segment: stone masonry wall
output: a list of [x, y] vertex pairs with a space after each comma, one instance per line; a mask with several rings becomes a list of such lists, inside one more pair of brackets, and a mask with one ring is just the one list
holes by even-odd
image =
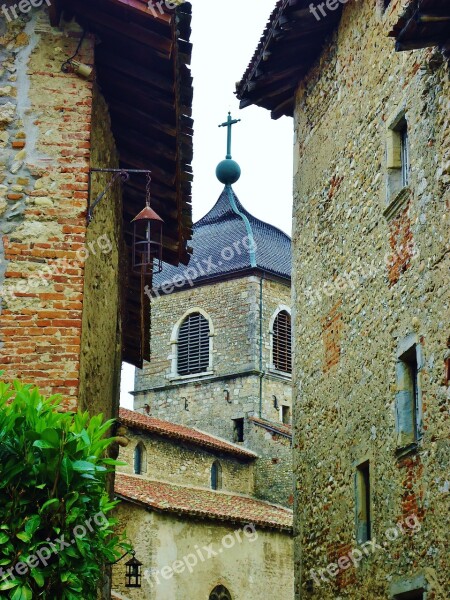
[[[61, 72], [61, 64], [75, 52], [82, 32], [76, 23], [65, 23], [61, 29], [51, 27], [45, 9], [32, 10], [28, 16], [10, 22], [0, 42], [0, 229], [0, 285], [2, 302], [0, 320], [0, 365], [8, 379], [16, 378], [39, 385], [45, 393], [62, 393], [64, 408], [74, 409], [81, 393], [81, 407], [104, 411], [110, 415], [112, 411], [111, 398], [116, 394], [118, 385], [111, 374], [117, 362], [117, 303], [104, 309], [104, 297], [113, 298], [117, 295], [116, 254], [118, 227], [114, 215], [106, 230], [95, 224], [86, 230], [91, 142], [103, 146], [105, 150], [93, 152], [92, 161], [103, 158], [109, 162], [113, 142], [104, 127], [107, 122], [106, 109], [98, 103], [94, 113], [103, 119], [103, 125], [97, 121], [92, 128], [93, 84], [71, 74]], [[81, 48], [81, 61], [94, 64], [94, 40], [87, 35]], [[112, 350], [101, 366], [91, 356], [100, 348], [99, 343]], [[90, 333], [85, 330], [94, 324], [83, 310], [92, 313], [92, 305], [101, 302], [103, 312], [97, 311], [95, 326]], [[100, 247], [98, 237], [105, 234], [112, 237], [113, 252], [107, 258], [106, 243]], [[94, 372], [102, 379], [103, 389], [91, 388]], [[103, 335], [98, 334], [105, 322], [114, 332]], [[100, 218], [106, 224], [108, 209], [99, 208]], [[90, 378], [90, 383], [80, 382], [80, 377]], [[96, 288], [95, 299], [88, 294]], [[81, 354], [82, 335], [85, 350]], [[96, 263], [95, 252], [102, 258]]]
[[[294, 248], [295, 364], [295, 444], [296, 598], [349, 598], [371, 600], [395, 597], [395, 590], [408, 590], [407, 577], [426, 580], [427, 600], [443, 600], [450, 597], [449, 530], [450, 403], [448, 379], [444, 377], [449, 329], [450, 88], [448, 67], [436, 49], [395, 54], [393, 39], [386, 37], [401, 9], [401, 1], [392, 1], [384, 16], [372, 0], [346, 3], [337, 33], [297, 92], [295, 119]], [[417, 338], [424, 358], [419, 377], [422, 394], [423, 436], [417, 451], [400, 458], [396, 452], [395, 412], [397, 347], [407, 335]], [[389, 173], [386, 166], [387, 129], [389, 121], [404, 110], [408, 126], [411, 170], [409, 187], [399, 197], [387, 196]], [[355, 527], [355, 472], [358, 464], [370, 460], [372, 535], [378, 546], [360, 561], [357, 570], [349, 560], [337, 561], [357, 546]], [[413, 529], [405, 526], [405, 520], [413, 515], [419, 525]], [[332, 567], [320, 577], [318, 570]]]
[[[243, 533], [244, 524], [229, 524], [210, 521], [201, 521], [169, 514], [159, 514], [123, 501], [116, 510], [120, 531], [126, 530], [129, 538], [133, 539], [137, 557], [143, 564], [142, 571], [148, 575], [142, 579], [142, 589], [125, 588], [125, 568], [122, 561], [113, 568], [113, 590], [132, 600], [170, 600], [207, 599], [217, 585], [224, 585], [229, 591], [233, 600], [258, 600], [268, 597], [268, 590], [276, 590], [276, 598], [280, 600], [293, 600], [293, 573], [292, 540], [290, 534], [266, 529], [246, 529], [248, 536]], [[175, 561], [183, 561], [188, 555], [187, 561], [193, 563], [192, 554], [203, 550], [204, 554], [199, 554], [197, 564], [189, 569], [182, 569], [178, 563], [175, 567], [177, 573], [172, 570]], [[216, 555], [209, 558], [204, 548], [209, 546]]]
[[[87, 230], [85, 255], [87, 256], [84, 275], [84, 290], [81, 346], [79, 402], [83, 410], [89, 410], [92, 414], [102, 412], [108, 418], [113, 418], [117, 415], [119, 406], [122, 347], [121, 310], [121, 292], [126, 276], [121, 270], [120, 252], [124, 255], [126, 251], [122, 234], [122, 195], [120, 186], [115, 185], [96, 207], [94, 217]], [[114, 139], [111, 132], [111, 125], [107, 105], [96, 85], [93, 97], [91, 143], [91, 168], [118, 168], [118, 159]], [[110, 175], [93, 174], [91, 178], [91, 202], [95, 199], [109, 181]]]
[[276, 433], [270, 431], [252, 422], [248, 435], [248, 446], [259, 455], [255, 467], [255, 493], [258, 497], [267, 501], [281, 504], [292, 509], [293, 501], [293, 484], [291, 440]]
[[[194, 288], [158, 298], [152, 303], [152, 360], [136, 378], [135, 410], [142, 411], [146, 403], [150, 406], [150, 414], [159, 418], [197, 428], [236, 443], [234, 431], [234, 419], [244, 419], [244, 445], [265, 457], [257, 461], [255, 468], [256, 485], [255, 494], [261, 498], [289, 505], [292, 491], [287, 478], [292, 469], [291, 445], [274, 443], [270, 435], [268, 439], [252, 434], [254, 427], [246, 418], [260, 415], [260, 392], [262, 396], [261, 410], [263, 418], [276, 422], [280, 420], [280, 413], [276, 406], [275, 397], [279, 405], [292, 406], [292, 392], [291, 379], [270, 371], [270, 321], [279, 307], [290, 306], [290, 287], [267, 279], [263, 280], [263, 309], [262, 368], [264, 375], [260, 379], [260, 279], [253, 276]], [[213, 374], [199, 377], [170, 379], [172, 347], [170, 343], [174, 327], [188, 310], [195, 307], [201, 308], [210, 316], [214, 328], [213, 349]]]
[[[195, 288], [154, 299], [152, 306], [152, 360], [141, 372], [137, 371], [135, 409], [140, 410], [148, 402], [153, 416], [199, 428], [233, 441], [233, 419], [259, 413], [260, 383], [259, 330], [260, 280], [254, 276]], [[214, 328], [213, 345], [213, 371], [210, 375], [171, 379], [172, 349], [171, 340], [174, 327], [187, 311], [196, 307], [202, 309], [210, 316]], [[278, 420], [279, 416], [274, 407], [274, 394], [278, 397], [280, 403], [291, 405], [291, 380], [269, 372], [270, 348], [269, 322], [279, 305], [290, 305], [290, 288], [266, 279], [263, 283], [263, 370], [265, 375], [262, 388], [264, 418]], [[229, 402], [226, 398], [225, 390], [229, 391]]]
[[253, 494], [253, 461], [245, 461], [229, 456], [175, 440], [164, 439], [159, 436], [132, 430], [128, 430], [126, 435], [130, 442], [128, 446], [120, 449], [119, 460], [126, 462], [128, 466], [118, 468], [121, 472], [134, 475], [134, 452], [137, 445], [141, 443], [146, 447], [146, 459], [142, 477], [157, 480], [161, 480], [176, 484], [211, 488], [211, 467], [214, 461], [219, 460], [222, 468], [222, 490], [232, 492], [247, 494]]

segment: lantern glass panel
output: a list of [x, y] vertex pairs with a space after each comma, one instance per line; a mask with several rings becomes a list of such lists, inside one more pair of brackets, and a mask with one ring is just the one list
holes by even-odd
[[150, 275], [162, 272], [162, 252], [163, 248], [162, 243], [162, 221], [147, 219], [141, 219], [134, 222], [133, 249], [133, 270], [139, 274], [146, 274]]

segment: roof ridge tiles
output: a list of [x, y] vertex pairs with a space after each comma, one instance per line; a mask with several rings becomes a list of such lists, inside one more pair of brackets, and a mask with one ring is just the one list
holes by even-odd
[[140, 477], [118, 473], [116, 478], [115, 493], [126, 501], [138, 503], [157, 511], [166, 512], [172, 512], [178, 515], [188, 514], [195, 517], [224, 521], [250, 523], [257, 526], [291, 532], [292, 528], [293, 513], [291, 509], [248, 496], [221, 491], [215, 491], [205, 488], [195, 488], [180, 484], [162, 482], [157, 480], [147, 480]]
[[120, 408], [119, 415], [119, 421], [131, 427], [137, 428], [164, 436], [175, 438], [216, 451], [224, 453], [233, 454], [242, 458], [251, 459], [256, 459], [258, 456], [255, 452], [199, 429], [176, 423], [164, 420], [124, 408]]

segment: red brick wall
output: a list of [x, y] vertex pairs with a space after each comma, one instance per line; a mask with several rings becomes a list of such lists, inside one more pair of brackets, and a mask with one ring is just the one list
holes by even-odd
[[388, 275], [390, 284], [393, 285], [397, 283], [401, 275], [410, 267], [413, 254], [413, 235], [411, 229], [411, 224], [409, 216], [410, 201], [406, 206], [389, 224], [390, 235], [389, 240], [390, 246], [392, 250], [392, 254], [389, 258], [388, 265]]
[[[50, 30], [39, 38], [25, 36], [18, 57], [34, 45], [28, 64], [28, 73], [22, 73], [19, 82], [26, 76], [29, 83], [29, 90], [20, 89], [19, 83], [12, 83], [11, 103], [17, 104], [16, 96], [26, 93], [30, 108], [27, 116], [17, 109], [13, 121], [5, 129], [10, 136], [12, 160], [17, 160], [15, 141], [19, 139], [24, 142], [23, 164], [16, 175], [3, 172], [2, 180], [9, 187], [8, 193], [14, 193], [14, 185], [23, 184], [20, 198], [25, 200], [14, 226], [3, 238], [6, 272], [2, 284], [3, 308], [0, 318], [0, 368], [4, 370], [6, 379], [16, 378], [39, 385], [45, 392], [64, 394], [64, 408], [74, 408], [78, 397], [85, 252], [86, 220], [90, 151], [92, 84], [75, 76], [60, 72], [63, 60], [74, 53], [79, 40], [79, 32], [73, 32], [66, 36]], [[82, 60], [93, 64], [93, 40], [85, 39]], [[44, 13], [38, 17], [43, 25]], [[14, 61], [14, 55], [10, 53], [9, 60]]]

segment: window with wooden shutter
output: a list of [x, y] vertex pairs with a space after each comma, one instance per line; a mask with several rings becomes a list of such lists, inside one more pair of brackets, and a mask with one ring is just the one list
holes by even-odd
[[184, 321], [180, 327], [178, 339], [178, 374], [182, 376], [208, 371], [210, 359], [210, 332], [208, 320], [201, 313], [191, 313]]
[[273, 328], [273, 366], [278, 370], [287, 373], [292, 373], [292, 344], [291, 321], [291, 316], [288, 312], [283, 310], [276, 317]]
[[372, 528], [371, 517], [371, 489], [370, 464], [367, 460], [366, 462], [358, 466], [355, 476], [355, 492], [356, 496], [355, 500], [356, 516], [356, 538], [358, 544], [364, 543], [370, 540], [372, 536], [371, 533]]
[[419, 378], [418, 349], [418, 345], [413, 345], [405, 352], [400, 356], [396, 366], [396, 399], [395, 403], [396, 413], [397, 444], [398, 450], [418, 443], [421, 432], [420, 416], [421, 396]]
[[142, 475], [146, 473], [147, 469], [146, 453], [146, 449], [143, 443], [139, 443], [135, 448], [134, 453], [134, 473], [137, 475]]
[[216, 490], [220, 490], [222, 487], [222, 468], [220, 462], [216, 460], [213, 463], [211, 469], [211, 489]]

